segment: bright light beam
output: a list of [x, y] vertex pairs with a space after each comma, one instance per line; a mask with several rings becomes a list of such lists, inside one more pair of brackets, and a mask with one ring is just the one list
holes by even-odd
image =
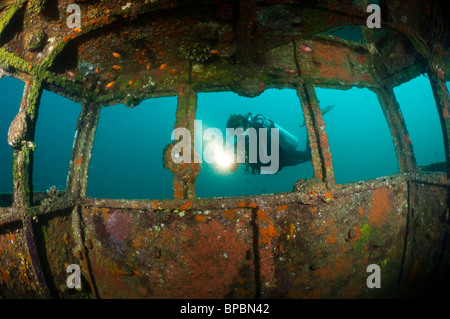
[[224, 146], [219, 143], [215, 142], [212, 143], [214, 143], [213, 148], [214, 146], [213, 152], [214, 160], [217, 165], [221, 168], [224, 169], [228, 169], [233, 164], [234, 158], [233, 154], [229, 152], [224, 150]]

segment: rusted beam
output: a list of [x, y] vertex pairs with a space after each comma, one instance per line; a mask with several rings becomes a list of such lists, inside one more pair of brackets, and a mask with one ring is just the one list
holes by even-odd
[[190, 163], [175, 163], [172, 159], [172, 149], [176, 142], [169, 144], [164, 151], [164, 167], [172, 171], [174, 174], [173, 186], [174, 198], [183, 199], [196, 198], [195, 181], [200, 172], [201, 166], [199, 163], [195, 163], [194, 159], [196, 156], [194, 147], [195, 133], [194, 120], [195, 120], [197, 104], [197, 94], [189, 85], [180, 85], [178, 91], [175, 129], [180, 128], [186, 128], [190, 133], [191, 140], [190, 143], [190, 148], [191, 158]]
[[82, 266], [81, 268], [86, 280], [89, 285], [88, 293], [91, 298], [98, 298], [98, 294], [94, 279], [91, 274], [91, 270], [88, 252], [84, 242], [84, 238], [81, 223], [80, 208], [77, 204], [72, 211], [71, 216], [72, 234], [74, 238], [75, 244], [73, 251], [74, 256], [78, 258]]
[[13, 157], [13, 167], [14, 201], [13, 207], [20, 209], [26, 208], [32, 206], [32, 196], [33, 192], [32, 177], [33, 152], [35, 148], [34, 139], [37, 114], [40, 102], [40, 98], [42, 91], [42, 81], [33, 78], [29, 78], [25, 85], [19, 112], [13, 120], [10, 126], [8, 134], [8, 144], [14, 148]]
[[400, 107], [397, 101], [392, 88], [383, 87], [383, 88], [372, 89], [376, 94], [381, 106], [389, 127], [392, 137], [397, 156], [398, 164], [400, 172], [417, 172], [417, 166], [412, 146], [404, 119], [401, 112]]
[[46, 281], [41, 263], [38, 249], [35, 238], [35, 234], [33, 228], [33, 221], [31, 216], [25, 216], [22, 221], [23, 225], [23, 228], [29, 255], [30, 255], [35, 275], [43, 296], [46, 300], [52, 298], [49, 288]]
[[86, 194], [88, 181], [88, 172], [92, 149], [100, 113], [100, 109], [96, 107], [91, 107], [87, 105], [84, 105], [79, 117], [77, 127], [72, 153], [67, 182], [67, 196], [73, 198], [77, 198]]
[[36, 243], [33, 227], [33, 221], [28, 209], [33, 205], [33, 185], [32, 181], [33, 163], [33, 152], [36, 147], [34, 143], [35, 130], [40, 99], [43, 88], [41, 79], [29, 78], [26, 83], [19, 111], [10, 126], [8, 134], [8, 144], [14, 148], [13, 157], [13, 176], [14, 194], [13, 211], [16, 218], [21, 219], [26, 243], [31, 260], [35, 276], [44, 298], [52, 298], [44, 276]]
[[300, 99], [304, 116], [311, 148], [313, 169], [314, 169], [314, 176], [320, 179], [326, 183], [327, 187], [333, 187], [335, 183], [334, 171], [332, 163], [332, 158], [321, 110], [315, 92], [314, 86], [308, 83], [301, 83], [297, 89], [297, 93]]
[[[270, 194], [254, 196], [218, 198], [207, 198], [188, 200], [177, 199], [155, 200], [139, 200], [107, 199], [82, 197], [77, 201], [82, 208], [86, 207], [116, 209], [133, 210], [141, 212], [150, 211], [160, 211], [167, 210], [171, 211], [194, 210], [211, 210], [220, 207], [225, 207], [228, 209], [267, 207], [267, 208], [278, 205], [289, 205], [303, 203], [303, 201], [299, 194], [294, 192], [287, 193]], [[441, 187], [448, 187], [448, 181], [444, 173], [428, 173], [420, 172], [418, 173], [399, 173], [394, 175], [381, 177], [371, 180], [355, 182], [343, 185], [334, 191], [335, 197], [343, 197], [375, 189], [392, 186], [410, 181], [413, 181], [417, 183]], [[314, 196], [310, 198], [309, 204], [327, 202], [326, 197], [326, 193], [315, 192]]]
[[14, 213], [13, 209], [9, 207], [4, 207], [6, 208], [1, 207], [3, 208], [0, 208], [0, 227], [6, 225], [16, 222], [20, 220]]
[[440, 120], [443, 135], [447, 168], [447, 177], [450, 178], [450, 112], [450, 97], [449, 92], [446, 86], [445, 80], [445, 74], [434, 72], [431, 69], [428, 73], [428, 77], [430, 81], [433, 93], [436, 103]]

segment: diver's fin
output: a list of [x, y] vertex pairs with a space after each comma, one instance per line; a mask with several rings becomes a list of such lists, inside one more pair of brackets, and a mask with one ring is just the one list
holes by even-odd
[[335, 104], [331, 105], [329, 105], [322, 110], [322, 115], [324, 115], [329, 112], [329, 111], [335, 107]]
[[[333, 105], [329, 105], [325, 107], [322, 111], [322, 115], [325, 115], [327, 113], [336, 106], [334, 103]], [[304, 127], [306, 125], [305, 120], [302, 125], [299, 127]]]

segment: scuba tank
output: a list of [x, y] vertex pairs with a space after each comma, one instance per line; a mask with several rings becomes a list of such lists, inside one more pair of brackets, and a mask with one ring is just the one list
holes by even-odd
[[279, 143], [280, 147], [287, 149], [296, 149], [299, 144], [299, 140], [293, 135], [278, 125], [273, 122], [273, 121], [266, 118], [262, 115], [258, 114], [254, 116], [249, 112], [247, 119], [249, 126], [260, 126], [268, 129], [273, 128], [277, 128], [279, 131]]

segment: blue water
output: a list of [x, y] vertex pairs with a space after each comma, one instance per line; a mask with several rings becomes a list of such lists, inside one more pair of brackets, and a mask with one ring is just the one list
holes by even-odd
[[[120, 105], [106, 107], [102, 109], [94, 144], [89, 171], [88, 196], [111, 198], [172, 198], [173, 173], [163, 167], [162, 153], [165, 146], [170, 143], [175, 120], [176, 97], [149, 99], [133, 109]], [[388, 127], [375, 94], [367, 89], [336, 90], [317, 88], [316, 92], [322, 109], [329, 105], [336, 105], [324, 118], [334, 165], [336, 182], [345, 183], [398, 173], [397, 159]], [[42, 98], [36, 130], [36, 145], [33, 181], [35, 190], [42, 191], [54, 185], [59, 189], [65, 189], [68, 170], [77, 121], [81, 109], [80, 105], [50, 92], [44, 91]], [[246, 98], [230, 92], [220, 93], [202, 93], [198, 95], [197, 120], [201, 120], [204, 130], [210, 127], [218, 128], [225, 134], [226, 121], [231, 113], [261, 113], [297, 137], [300, 142], [299, 150], [305, 150], [306, 128], [301, 126], [303, 118], [300, 102], [295, 91], [290, 89], [277, 90], [272, 89], [255, 98]], [[404, 117], [418, 164], [422, 165], [445, 161], [443, 139], [436, 107], [428, 79], [423, 75], [394, 89]], [[275, 174], [255, 176], [245, 173], [243, 166], [235, 173], [226, 172], [204, 162], [196, 184], [198, 197], [247, 195], [291, 191], [296, 180], [314, 177], [311, 161], [292, 167], [287, 167]], [[4, 77], [0, 81], [0, 192], [12, 192], [12, 149], [7, 143], [8, 127], [18, 111], [24, 85], [20, 80]]]
[[173, 173], [163, 167], [162, 153], [165, 146], [172, 142], [171, 135], [175, 123], [176, 97], [165, 97], [145, 101], [132, 110], [123, 105], [118, 105], [102, 108], [94, 143], [89, 172], [87, 195], [92, 197], [149, 199], [172, 198]]
[[3, 76], [0, 80], [0, 157], [0, 193], [13, 192], [12, 164], [13, 162], [13, 149], [8, 144], [7, 139], [9, 126], [19, 110], [24, 87], [24, 83], [22, 81], [12, 78]]
[[442, 130], [436, 105], [428, 78], [422, 75], [393, 89], [400, 106], [407, 128], [413, 148], [416, 159], [418, 165], [424, 165], [432, 163], [445, 161], [445, 153]]
[[[250, 112], [255, 115], [259, 113], [272, 120], [295, 136], [300, 140], [300, 150], [306, 150], [306, 128], [301, 126], [303, 122], [303, 116], [299, 99], [295, 90], [289, 89], [278, 90], [272, 89], [264, 92], [259, 96], [254, 98], [243, 97], [231, 92], [221, 93], [202, 93], [198, 95], [197, 120], [202, 120], [202, 125], [204, 130], [209, 127], [220, 128], [225, 137], [226, 122], [231, 114], [241, 114], [246, 115]], [[224, 172], [209, 164], [204, 162], [201, 173], [196, 181], [197, 196], [202, 197], [235, 196], [291, 191], [296, 181], [301, 178], [313, 178], [313, 170], [311, 161], [292, 167], [286, 167], [274, 175], [256, 175], [246, 174], [243, 164], [236, 173]]]
[[349, 90], [340, 90], [316, 88], [316, 94], [322, 109], [329, 105], [336, 105], [331, 111], [324, 115], [324, 119], [334, 166], [336, 183], [344, 183], [374, 178], [398, 172], [397, 158], [387, 123], [375, 93], [367, 89], [353, 88]]
[[344, 26], [339, 26], [333, 27], [323, 33], [325, 34], [332, 35], [334, 36], [342, 39], [359, 43], [360, 40], [362, 35], [361, 28], [360, 26], [342, 25]]
[[41, 99], [36, 127], [35, 142], [37, 146], [34, 153], [34, 160], [33, 181], [34, 191], [44, 191], [53, 186], [60, 190], [65, 189], [75, 133], [78, 119], [81, 109], [81, 105], [73, 102], [68, 99], [51, 92], [44, 90]]

